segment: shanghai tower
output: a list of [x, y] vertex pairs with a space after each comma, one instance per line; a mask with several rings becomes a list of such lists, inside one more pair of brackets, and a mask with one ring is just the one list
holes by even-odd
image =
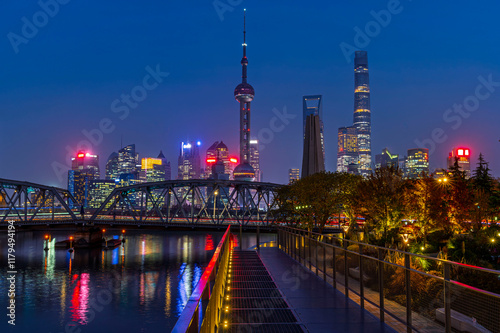
[[234, 170], [233, 175], [235, 180], [240, 180], [253, 181], [255, 178], [255, 170], [250, 164], [250, 104], [254, 97], [254, 90], [252, 86], [247, 83], [247, 70], [248, 60], [246, 54], [246, 11], [245, 9], [243, 36], [243, 56], [241, 61], [242, 69], [242, 83], [238, 84], [234, 91], [235, 99], [240, 103], [240, 163]]
[[366, 176], [371, 173], [371, 122], [370, 99], [369, 76], [367, 55], [367, 51], [356, 51], [354, 64], [355, 80], [354, 109], [354, 113], [353, 126], [357, 129], [358, 155], [358, 171], [360, 175]]

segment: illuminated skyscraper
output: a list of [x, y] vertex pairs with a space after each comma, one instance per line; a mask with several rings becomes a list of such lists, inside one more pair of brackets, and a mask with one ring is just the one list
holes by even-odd
[[308, 115], [306, 121], [306, 129], [304, 141], [303, 152], [302, 174], [302, 178], [306, 177], [315, 173], [320, 172], [325, 170], [325, 165], [321, 148], [320, 128], [319, 119], [319, 115]]
[[165, 180], [171, 180], [171, 163], [168, 161], [167, 160], [162, 151], [161, 150], [157, 158], [160, 159], [161, 159], [165, 174]]
[[201, 169], [199, 148], [201, 144], [200, 141], [196, 142], [181, 142], [180, 150], [180, 154], [178, 160], [178, 174], [177, 179], [181, 180], [200, 179], [201, 177]]
[[323, 159], [325, 159], [324, 135], [324, 129], [322, 111], [322, 95], [311, 95], [309, 96], [303, 96], [303, 136], [305, 137], [306, 120], [307, 116], [311, 115], [315, 115], [319, 116], [320, 127], [320, 131], [321, 147], [323, 155]]
[[[223, 164], [224, 166], [224, 173], [229, 175], [232, 179], [232, 172], [234, 168], [235, 163], [232, 163], [231, 164], [231, 160], [227, 146], [221, 141], [216, 141], [207, 149], [206, 154], [205, 162], [206, 162], [205, 174], [205, 178], [209, 178], [212, 173], [212, 166], [216, 163], [218, 158]], [[233, 157], [233, 162], [236, 160]]]
[[[90, 183], [89, 196], [89, 208], [99, 208], [101, 205], [111, 193], [115, 188], [117, 183], [113, 180], [94, 180]], [[110, 207], [114, 203], [110, 200], [106, 208]]]
[[384, 148], [381, 154], [377, 154], [375, 157], [375, 168], [377, 169], [383, 167], [390, 167], [399, 168], [399, 155], [397, 154], [391, 154], [387, 148]]
[[342, 127], [338, 129], [338, 138], [337, 161], [337, 172], [350, 172], [357, 173], [357, 167], [354, 167], [355, 171], [352, 171], [353, 167], [349, 168], [349, 165], [356, 165], [358, 158], [358, 140], [356, 127], [353, 126], [349, 127]]
[[83, 207], [88, 207], [90, 185], [93, 180], [99, 179], [100, 172], [99, 171], [99, 160], [97, 155], [93, 155], [84, 151], [79, 151], [72, 159], [72, 169], [68, 171], [68, 190]]
[[370, 99], [369, 74], [368, 69], [367, 51], [355, 51], [354, 71], [355, 73], [354, 115], [353, 126], [357, 129], [358, 143], [358, 166], [359, 174], [365, 176], [371, 173], [371, 122]]
[[119, 155], [115, 152], [114, 152], [112, 153], [111, 153], [106, 163], [106, 170], [105, 179], [108, 180], [113, 180], [113, 181], [119, 178], [118, 165], [118, 159]]
[[417, 178], [421, 177], [422, 173], [429, 174], [429, 150], [426, 148], [415, 148], [408, 150], [408, 155], [406, 163], [406, 172], [408, 178]]
[[149, 157], [147, 158], [142, 158], [141, 163], [140, 179], [145, 182], [159, 182], [165, 180], [165, 169], [162, 159], [158, 158], [153, 158]]
[[262, 173], [260, 167], [260, 162], [259, 145], [259, 141], [255, 139], [251, 139], [253, 140], [250, 140], [250, 165], [254, 168], [255, 174], [255, 181], [260, 182], [262, 181]]
[[250, 110], [250, 106], [255, 94], [254, 89], [251, 85], [247, 83], [247, 70], [248, 60], [246, 54], [246, 50], [247, 46], [246, 41], [246, 14], [244, 20], [244, 28], [243, 32], [244, 36], [243, 47], [243, 57], [241, 61], [242, 69], [242, 82], [235, 88], [234, 93], [235, 99], [239, 102], [240, 106], [240, 163], [233, 171], [234, 179], [239, 180], [253, 181], [255, 178], [255, 170], [250, 164], [250, 118], [251, 114]]
[[453, 148], [451, 152], [450, 151], [447, 161], [447, 166], [449, 171], [454, 165], [455, 161], [456, 158], [458, 161], [458, 165], [461, 170], [465, 172], [465, 175], [467, 179], [471, 177], [471, 173], [470, 160], [471, 152], [469, 148]]
[[124, 147], [118, 151], [118, 175], [128, 174], [132, 174], [137, 179], [139, 170], [140, 172], [139, 155], [135, 149], [135, 144], [131, 144]]
[[296, 169], [289, 169], [288, 173], [289, 179], [289, 184], [293, 184], [292, 183], [299, 180], [300, 178], [300, 171], [297, 167]]

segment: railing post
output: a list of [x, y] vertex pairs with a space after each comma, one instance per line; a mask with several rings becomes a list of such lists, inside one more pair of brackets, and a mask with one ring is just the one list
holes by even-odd
[[335, 290], [337, 288], [336, 283], [336, 249], [333, 245], [333, 238], [332, 241], [332, 272], [333, 286]]
[[258, 250], [256, 251], [260, 251], [260, 226], [261, 225], [257, 224], [256, 241], [257, 245], [256, 249]]
[[307, 238], [308, 242], [308, 258], [309, 266], [309, 270], [312, 271], [312, 267], [311, 256], [312, 258], [311, 249], [311, 235], [309, 231], [308, 234]]
[[445, 329], [446, 333], [451, 333], [451, 297], [450, 282], [449, 284], [450, 278], [450, 264], [446, 262], [444, 264], [444, 298], [445, 320]]
[[315, 263], [316, 271], [316, 275], [319, 276], [319, 272], [318, 257], [318, 240], [316, 240], [318, 239], [314, 240], [315, 246], [315, 251], [314, 249], [315, 255]]
[[410, 262], [411, 264], [410, 255], [407, 253], [404, 254], [405, 273], [405, 277], [406, 299], [406, 316], [407, 328], [407, 332], [410, 333], [412, 332], [412, 322], [411, 299], [411, 270], [410, 272], [411, 267]]
[[384, 269], [384, 254], [382, 249], [378, 247], [378, 267], [379, 291], [379, 297], [380, 313], [379, 317], [381, 322], [385, 322], [384, 299], [384, 273], [383, 275]]
[[359, 244], [359, 269], [360, 279], [359, 277], [360, 285], [360, 304], [362, 309], [364, 309], [364, 290], [363, 267], [362, 262], [363, 262], [362, 258], [363, 250], [363, 245], [361, 244]]
[[345, 273], [344, 271], [345, 279], [345, 295], [347, 298], [349, 293], [348, 284], [348, 277], [349, 273], [348, 268], [348, 262], [347, 247], [347, 243], [344, 238], [343, 242], [344, 258], [344, 267]]
[[242, 243], [242, 225], [243, 221], [244, 220], [240, 221], [239, 229], [240, 237], [239, 241], [240, 243], [239, 242], [240, 248], [240, 250], [243, 250]]
[[299, 263], [302, 263], [302, 243], [304, 239], [301, 237], [300, 233], [298, 233], [299, 247], [298, 257], [299, 259]]
[[326, 283], [326, 245], [324, 245], [322, 246], [323, 250], [323, 279]]

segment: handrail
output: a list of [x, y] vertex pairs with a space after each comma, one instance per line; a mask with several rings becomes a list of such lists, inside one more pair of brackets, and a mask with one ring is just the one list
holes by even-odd
[[[338, 236], [330, 236], [340, 241], [341, 241], [364, 246], [368, 246], [374, 248], [388, 251], [386, 250], [397, 252], [403, 254], [408, 254], [411, 256], [434, 261], [439, 262], [444, 264], [445, 263], [466, 268], [500, 275], [500, 271], [498, 270], [491, 269], [462, 263], [449, 260], [432, 257], [404, 251], [398, 249], [388, 248], [376, 245], [369, 244], [343, 238], [339, 238]], [[328, 235], [314, 232], [310, 232], [306, 230], [297, 228], [289, 227], [283, 227], [281, 228], [294, 230], [309, 234], [313, 234], [325, 237]], [[346, 250], [350, 252], [352, 251]]]
[[[344, 293], [347, 298], [351, 292], [359, 298], [359, 303], [362, 309], [366, 301], [379, 310], [379, 319], [384, 322], [385, 313], [406, 326], [407, 332], [431, 329], [444, 329], [448, 333], [459, 323], [452, 312], [462, 314], [460, 321], [482, 329], [482, 325], [493, 331], [500, 331], [500, 322], [496, 316], [500, 303], [500, 294], [482, 289], [453, 280], [451, 269], [452, 265], [486, 273], [494, 274], [492, 282], [500, 275], [500, 271], [416, 254], [399, 250], [349, 240], [290, 227], [280, 227], [278, 231], [278, 242], [279, 248], [317, 275], [322, 275], [324, 280], [331, 279], [333, 287], [339, 289], [337, 282], [344, 287]], [[423, 258], [442, 265], [442, 277], [416, 269], [411, 266], [412, 257]], [[400, 297], [398, 303], [405, 311], [406, 317], [384, 305], [386, 296], [393, 301], [395, 296]], [[398, 285], [403, 284], [397, 291], [385, 287], [387, 277], [392, 277], [393, 274], [403, 274], [403, 280], [399, 280]], [[390, 262], [385, 259], [385, 255], [391, 251], [403, 254], [404, 264]], [[415, 293], [416, 283], [421, 287], [433, 286], [424, 290], [436, 292], [423, 297], [421, 292]], [[363, 249], [370, 248], [377, 249], [377, 256], [371, 256], [363, 253]], [[399, 273], [395, 270], [387, 276], [386, 266], [392, 266], [403, 270]], [[358, 250], [348, 249], [349, 243], [360, 245]], [[358, 275], [350, 275], [355, 265]], [[438, 325], [436, 321], [444, 322], [444, 327]], [[365, 288], [369, 288], [369, 292], [365, 294]], [[430, 280], [421, 280], [423, 276]], [[327, 259], [327, 248], [330, 254]], [[420, 319], [412, 318], [419, 315]], [[365, 283], [365, 276], [369, 279]]]
[[[228, 270], [229, 257], [230, 251], [230, 225], [218, 245], [211, 260], [193, 291], [182, 313], [172, 331], [176, 333], [194, 332], [207, 331], [212, 333], [219, 323], [219, 319], [222, 295], [224, 288], [223, 284]], [[205, 308], [204, 305], [208, 299]]]

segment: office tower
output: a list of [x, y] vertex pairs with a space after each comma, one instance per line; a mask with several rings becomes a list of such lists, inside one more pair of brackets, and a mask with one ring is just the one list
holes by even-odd
[[[96, 209], [100, 207], [115, 188], [117, 183], [113, 180], [94, 180], [90, 182], [89, 199], [89, 207]], [[113, 203], [111, 200], [106, 206], [108, 209]]]
[[141, 168], [140, 175], [139, 179], [145, 182], [158, 182], [165, 181], [166, 177], [165, 167], [161, 158], [153, 158], [149, 157], [147, 158], [142, 158], [141, 163]]
[[306, 177], [315, 173], [320, 172], [325, 170], [325, 166], [321, 146], [320, 129], [319, 116], [315, 115], [309, 115], [306, 120], [306, 129], [304, 141], [303, 153], [302, 174], [302, 178]]
[[307, 96], [303, 96], [303, 136], [305, 137], [306, 118], [310, 115], [315, 115], [319, 116], [320, 127], [320, 131], [321, 145], [323, 155], [323, 159], [325, 159], [324, 135], [324, 129], [322, 111], [322, 95], [311, 95]]
[[386, 148], [384, 148], [381, 154], [377, 154], [375, 157], [375, 168], [377, 169], [383, 167], [390, 167], [399, 168], [399, 155], [397, 154], [391, 154], [389, 150]]
[[[223, 163], [224, 167], [224, 173], [228, 174], [232, 179], [232, 174], [234, 167], [236, 159], [229, 156], [229, 152], [227, 146], [221, 141], [216, 141], [207, 149], [206, 154], [205, 162], [206, 162], [205, 174], [205, 178], [209, 179], [212, 172], [212, 167], [219, 159]], [[233, 162], [232, 164], [231, 159]]]
[[422, 173], [429, 174], [429, 156], [427, 148], [415, 148], [408, 150], [408, 155], [406, 163], [406, 173], [408, 178], [417, 178], [421, 177]]
[[171, 163], [168, 161], [167, 160], [162, 151], [161, 150], [157, 158], [160, 159], [161, 159], [165, 174], [165, 180], [171, 180]]
[[292, 168], [294, 169], [289, 169], [288, 173], [289, 179], [289, 184], [293, 184], [292, 183], [299, 180], [300, 178], [300, 172], [298, 168]]
[[251, 140], [250, 141], [250, 165], [254, 168], [255, 174], [255, 181], [257, 182], [261, 182], [262, 180], [262, 173], [260, 167], [260, 162], [259, 145], [259, 141], [255, 139]]
[[337, 161], [337, 172], [348, 172], [352, 173], [357, 174], [358, 150], [358, 140], [356, 127], [353, 126], [349, 127], [342, 127], [338, 129], [338, 138]]
[[241, 61], [242, 69], [242, 83], [238, 84], [234, 91], [235, 99], [239, 102], [240, 106], [240, 163], [234, 170], [233, 174], [235, 180], [253, 181], [255, 178], [255, 170], [250, 164], [250, 137], [251, 133], [250, 128], [250, 115], [251, 117], [250, 106], [255, 94], [254, 89], [251, 85], [247, 83], [247, 70], [248, 60], [246, 54], [246, 50], [247, 46], [246, 41], [246, 14], [244, 17], [244, 28], [243, 33], [244, 37], [243, 42], [243, 57]]
[[98, 179], [100, 174], [99, 169], [99, 160], [97, 155], [93, 155], [84, 151], [79, 151], [72, 159], [72, 168], [68, 172], [68, 189], [82, 207], [88, 207], [88, 200], [91, 181]]
[[195, 142], [193, 141], [191, 142], [181, 142], [180, 153], [178, 159], [178, 174], [177, 179], [180, 180], [201, 179], [201, 168], [199, 148], [200, 148], [201, 142], [199, 141]]
[[471, 171], [470, 160], [471, 152], [469, 148], [460, 148], [453, 148], [448, 157], [447, 162], [447, 167], [449, 171], [454, 165], [456, 158], [458, 161], [458, 165], [461, 171], [464, 171], [467, 179], [471, 177]]
[[135, 144], [131, 144], [124, 147], [118, 151], [118, 175], [128, 174], [132, 174], [137, 179], [139, 170], [140, 172], [139, 155], [135, 149]]
[[115, 152], [114, 152], [110, 154], [106, 163], [105, 179], [108, 180], [114, 180], [118, 179], [119, 175], [118, 170], [118, 157], [119, 155]]
[[370, 99], [369, 77], [367, 55], [367, 51], [356, 51], [354, 65], [355, 78], [354, 111], [354, 117], [353, 126], [357, 129], [358, 143], [358, 169], [360, 174], [364, 176], [371, 174], [371, 122]]

